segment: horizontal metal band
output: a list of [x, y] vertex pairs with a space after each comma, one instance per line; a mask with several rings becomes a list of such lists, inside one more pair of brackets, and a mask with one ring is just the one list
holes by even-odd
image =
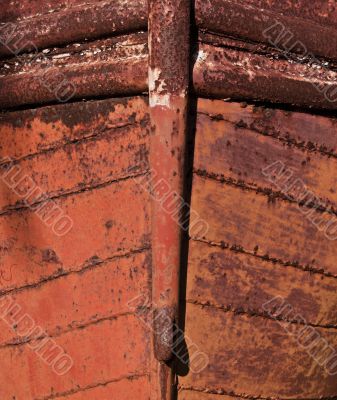
[[40, 53], [22, 56], [3, 63], [0, 78], [0, 102], [1, 108], [11, 108], [26, 105], [33, 105], [49, 103], [65, 102], [70, 100], [106, 96], [112, 97], [120, 95], [128, 95], [139, 94], [147, 91], [147, 68], [148, 62], [147, 33], [139, 33], [80, 45], [71, 45], [63, 49], [51, 50], [48, 54]]
[[[337, 25], [332, 23], [331, 16], [317, 17], [321, 12], [321, 2], [311, 1], [311, 9], [303, 15], [302, 8], [291, 7], [272, 5], [266, 0], [253, 0], [243, 3], [231, 0], [196, 0], [196, 22], [199, 28], [255, 42], [270, 44], [274, 41], [277, 47], [295, 53], [312, 53], [316, 56], [337, 60], [337, 50], [335, 44], [337, 40]], [[315, 4], [317, 9], [312, 9]], [[260, 8], [264, 6], [269, 8]]]
[[17, 21], [7, 22], [0, 24], [0, 56], [9, 56], [24, 52], [47, 48], [51, 46], [59, 46], [87, 39], [98, 39], [109, 35], [130, 32], [147, 29], [147, 21], [148, 17], [147, 2], [144, 0], [108, 0], [110, 1], [97, 2], [86, 6], [80, 5], [65, 9], [52, 13], [48, 13]]

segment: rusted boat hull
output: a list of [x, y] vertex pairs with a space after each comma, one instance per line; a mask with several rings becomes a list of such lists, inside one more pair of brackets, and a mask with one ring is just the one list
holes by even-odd
[[0, 297], [0, 400], [113, 400], [189, 400], [270, 399], [293, 400], [334, 399], [337, 395], [337, 280], [337, 198], [335, 186], [337, 166], [336, 91], [335, 6], [329, 1], [281, 3], [273, 0], [225, 1], [103, 1], [97, 0], [5, 1], [0, 6]]

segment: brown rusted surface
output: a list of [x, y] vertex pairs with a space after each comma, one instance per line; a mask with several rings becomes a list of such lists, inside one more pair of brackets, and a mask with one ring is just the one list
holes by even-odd
[[224, 395], [222, 390], [218, 390], [217, 393], [212, 393], [206, 388], [198, 388], [200, 389], [189, 387], [183, 387], [183, 385], [180, 389], [179, 398], [179, 400], [238, 400], [241, 398], [236, 396], [230, 395]]
[[306, 20], [315, 21], [322, 25], [330, 25], [336, 28], [337, 9], [335, 1], [331, 0], [313, 0], [309, 2], [305, 0], [287, 1], [283, 2], [276, 0], [245, 0], [244, 3], [260, 9], [261, 10], [268, 10], [293, 17], [298, 17]]
[[[199, 373], [191, 374], [180, 378], [181, 387], [217, 394], [222, 394], [246, 398], [313, 399], [335, 397], [337, 392], [336, 377], [327, 373], [299, 344], [295, 339], [303, 328], [300, 324], [290, 326], [286, 323], [219, 310], [212, 307], [203, 307], [191, 304], [187, 306], [186, 334], [192, 342], [209, 355], [210, 361], [208, 367]], [[337, 345], [336, 332], [328, 329], [316, 328], [320, 336], [325, 339], [334, 349]], [[286, 329], [290, 330], [292, 334], [288, 333]]]
[[[217, 47], [221, 47], [230, 48], [238, 50], [244, 50], [247, 52], [262, 55], [268, 55], [269, 57], [278, 58], [280, 55], [279, 51], [271, 46], [263, 43], [248, 42], [242, 39], [234, 38], [223, 35], [210, 32], [203, 30], [198, 30], [198, 42], [208, 44]], [[297, 58], [294, 54], [292, 58]]]
[[[199, 27], [215, 32], [217, 32], [251, 41], [268, 43], [268, 39], [263, 32], [278, 22], [284, 26], [286, 30], [292, 33], [293, 37], [291, 41], [294, 45], [291, 51], [297, 53], [303, 53], [305, 47], [305, 53], [312, 53], [315, 55], [335, 59], [337, 58], [337, 52], [333, 44], [337, 38], [337, 31], [333, 15], [330, 16], [330, 25], [325, 22], [328, 19], [326, 10], [324, 16], [319, 19], [320, 25], [315, 21], [311, 21], [309, 14], [315, 6], [320, 7], [322, 12], [322, 2], [318, 1], [311, 2], [309, 9], [303, 13], [303, 9], [307, 10], [307, 5], [301, 7], [297, 2], [277, 2], [284, 5], [276, 7], [273, 4], [265, 8], [263, 3], [267, 3], [267, 0], [259, 1], [252, 0], [248, 2], [244, 2], [229, 0], [208, 0], [210, 1], [196, 0], [196, 22]], [[284, 40], [282, 46], [289, 46], [289, 41]], [[335, 5], [330, 5], [335, 13]], [[283, 12], [286, 7], [289, 12]], [[326, 1], [323, 5], [328, 6]], [[301, 41], [300, 45], [297, 41]]]
[[[197, 93], [204, 97], [229, 98], [247, 100], [255, 100], [289, 104], [305, 107], [332, 110], [336, 109], [336, 98], [334, 94], [337, 89], [336, 82], [336, 72], [329, 70], [312, 68], [302, 64], [285, 60], [272, 58], [239, 50], [217, 47], [206, 44], [200, 44], [197, 59], [194, 69], [194, 86]], [[323, 90], [317, 90], [318, 83]]]
[[[2, 108], [14, 107], [22, 105], [61, 101], [65, 101], [69, 98], [76, 99], [87, 97], [123, 94], [137, 94], [147, 91], [147, 60], [148, 54], [145, 33], [104, 40], [88, 44], [71, 45], [61, 49], [50, 49], [50, 52], [39, 56], [31, 55], [1, 62], [0, 89], [0, 103]], [[225, 41], [226, 47], [217, 47], [201, 42], [194, 71], [194, 84], [196, 92], [201, 95], [221, 98], [248, 99], [293, 104], [304, 107], [336, 109], [336, 74], [333, 69], [319, 69], [294, 62], [275, 58], [275, 54], [268, 53], [269, 49], [259, 49], [257, 53], [255, 47], [248, 47], [241, 42], [233, 41]], [[173, 69], [168, 64], [165, 68], [172, 73]], [[172, 90], [175, 90], [174, 85], [179, 85], [178, 81], [173, 84]], [[169, 57], [165, 55], [165, 60], [174, 60]], [[241, 51], [233, 48], [240, 45]], [[323, 90], [317, 88], [318, 82]], [[167, 89], [163, 89], [164, 96]]]
[[[311, 200], [322, 208], [337, 213], [337, 196], [335, 192], [335, 182], [337, 170], [337, 157], [329, 150], [324, 151], [325, 138], [317, 138], [316, 145], [311, 142], [310, 132], [314, 130], [317, 136], [320, 132], [320, 123], [326, 123], [330, 128], [328, 141], [333, 141], [337, 134], [337, 124], [329, 118], [311, 118], [313, 125], [308, 128], [309, 134], [305, 127], [306, 117], [299, 113], [287, 113], [282, 120], [278, 120], [278, 114], [274, 115], [271, 109], [267, 117], [268, 110], [260, 111], [261, 124], [258, 116], [259, 108], [247, 110], [236, 103], [226, 103], [219, 101], [210, 102], [205, 101], [209, 110], [217, 110], [223, 108], [224, 113], [200, 114], [198, 118], [198, 129], [204, 133], [198, 136], [196, 144], [197, 149], [194, 167], [223, 178], [261, 192], [269, 190], [276, 195], [281, 190], [267, 179], [262, 173], [263, 169], [276, 162], [281, 163], [294, 172], [293, 183], [297, 178], [316, 196]], [[247, 114], [247, 124], [244, 117], [240, 119], [240, 109]], [[283, 197], [295, 198], [290, 189]], [[277, 128], [282, 121], [284, 123], [282, 127], [280, 136]], [[253, 120], [250, 125], [248, 114]], [[302, 141], [298, 140], [298, 136], [302, 137]], [[302, 203], [307, 199], [301, 198]], [[238, 113], [234, 117], [235, 109]], [[278, 194], [281, 198], [283, 193]]]
[[[336, 259], [336, 249], [335, 242], [326, 238], [323, 231], [319, 231], [313, 223], [303, 215], [298, 205], [287, 202], [280, 198], [272, 199], [266, 194], [224, 181], [196, 175], [194, 181], [194, 197], [192, 203], [192, 208], [199, 212], [200, 216], [209, 223], [210, 227], [206, 240], [215, 244], [232, 247], [249, 254], [255, 254], [268, 260], [273, 260], [283, 265], [293, 265], [294, 267], [323, 274], [337, 276]], [[334, 219], [334, 215], [326, 212], [318, 214], [323, 225]], [[232, 208], [236, 205], [245, 204], [250, 206]]]
[[[209, 364], [201, 371], [191, 370], [179, 378], [179, 400], [204, 400], [216, 398], [281, 399], [311, 399], [335, 397], [337, 393], [336, 372], [327, 368], [329, 359], [336, 357], [336, 337], [337, 321], [335, 316], [337, 279], [335, 241], [328, 239], [303, 213], [305, 205], [278, 192], [268, 180], [263, 181], [262, 169], [279, 159], [291, 167], [312, 191], [333, 203], [334, 189], [332, 175], [335, 171], [335, 120], [326, 117], [221, 101], [199, 99], [198, 109], [191, 208], [210, 225], [208, 232], [203, 236], [190, 230], [189, 264], [187, 278], [185, 339], [191, 356], [197, 348], [209, 356]], [[330, 209], [325, 211], [311, 210], [319, 218], [326, 221], [337, 218]], [[322, 171], [315, 176], [315, 170]]]
[[337, 319], [335, 311], [337, 303], [337, 282], [335, 278], [317, 274], [311, 274], [305, 271], [288, 266], [270, 262], [253, 254], [240, 253], [232, 249], [219, 246], [213, 246], [207, 243], [192, 241], [190, 247], [189, 269], [186, 300], [189, 303], [194, 303], [206, 306], [209, 305], [219, 309], [268, 318], [268, 315], [263, 305], [277, 296], [281, 296], [289, 304], [293, 305], [294, 310], [291, 314], [285, 307], [277, 316], [280, 320], [303, 323], [303, 319], [312, 325], [337, 328]]
[[47, 48], [51, 46], [57, 46], [86, 39], [94, 39], [113, 34], [129, 32], [146, 29], [147, 25], [147, 2], [144, 0], [112, 0], [106, 1], [90, 2], [86, 6], [80, 3], [53, 13], [46, 12], [33, 18], [0, 25], [0, 36], [1, 40], [0, 55], [13, 56], [11, 55], [24, 52]]
[[155, 354], [159, 360], [169, 360], [172, 356], [172, 344], [174, 339], [173, 335], [172, 322], [176, 320], [176, 309], [169, 307], [164, 307], [157, 309], [155, 309], [153, 317], [154, 321], [154, 333], [155, 337], [154, 344], [154, 350]]
[[6, 22], [20, 20], [31, 18], [39, 16], [46, 14], [53, 14], [65, 9], [68, 9], [74, 6], [83, 6], [91, 4], [93, 5], [98, 3], [103, 0], [36, 0], [33, 2], [29, 0], [2, 0], [0, 7], [0, 22]]
[[[282, 218], [282, 209], [290, 219], [294, 218], [291, 229], [284, 227], [282, 222], [273, 226], [275, 234], [271, 242], [285, 229], [300, 236], [300, 231], [305, 228], [303, 234], [307, 241], [318, 241], [317, 245], [312, 245], [318, 252], [316, 258], [314, 250], [310, 255], [305, 251], [305, 241], [297, 239], [295, 248], [290, 245], [285, 253], [281, 252], [275, 257], [287, 261], [297, 261], [301, 264], [308, 264], [318, 269], [325, 266], [324, 257], [331, 259], [327, 263], [326, 270], [334, 274], [334, 241], [327, 238], [326, 233], [330, 231], [324, 229], [331, 221], [331, 234], [336, 220], [334, 177], [337, 167], [335, 162], [334, 145], [336, 130], [334, 119], [307, 115], [303, 113], [268, 109], [218, 101], [199, 100], [198, 129], [202, 134], [196, 136], [195, 172], [204, 179], [197, 178], [201, 185], [212, 185], [211, 181], [224, 191], [230, 190], [234, 196], [255, 198], [250, 211], [264, 202], [262, 198], [267, 199], [268, 205], [264, 213], [257, 211], [261, 217], [254, 217], [260, 226], [270, 212], [270, 218]], [[303, 187], [304, 192], [298, 192], [294, 189], [285, 190], [286, 186], [277, 185], [262, 172], [269, 166], [276, 163], [283, 165], [285, 170], [292, 170], [292, 176], [289, 175], [289, 188], [296, 183]], [[240, 244], [244, 237], [239, 234], [240, 242], [224, 239], [232, 245]], [[285, 237], [278, 246], [279, 250], [289, 238]], [[223, 234], [232, 236], [231, 229], [226, 229]], [[256, 231], [256, 240], [260, 234], [262, 240], [262, 231]], [[238, 233], [243, 227], [239, 224], [236, 228]], [[270, 249], [263, 243], [266, 253]], [[305, 191], [310, 194], [311, 199], [305, 195]], [[302, 219], [301, 224], [294, 223]], [[302, 262], [299, 257], [307, 260]]]
[[146, 34], [135, 34], [96, 42], [80, 46], [72, 45], [64, 49], [56, 49], [47, 54], [22, 56], [10, 62], [6, 61], [2, 62], [0, 81], [0, 108], [16, 107], [21, 105], [54, 102], [64, 102], [70, 99], [81, 99], [86, 97], [127, 95], [138, 94], [147, 91], [147, 51]]
[[[161, 362], [171, 360], [173, 347], [173, 323], [178, 321], [179, 277], [181, 254], [181, 230], [179, 225], [184, 181], [184, 160], [187, 129], [187, 100], [189, 85], [190, 34], [190, 0], [171, 1], [157, 0], [150, 0], [149, 5], [149, 94], [151, 126], [150, 149], [150, 162], [152, 178], [152, 253], [153, 271], [152, 294], [153, 307], [157, 310], [155, 316], [161, 315], [154, 323], [154, 357]], [[154, 369], [152, 384], [152, 396], [154, 400], [167, 400], [172, 398], [172, 371], [163, 364]], [[165, 210], [164, 200], [171, 203], [170, 210]]]
[[[271, 105], [262, 106], [252, 105], [246, 102], [240, 103], [219, 101], [215, 100], [199, 99], [198, 104], [198, 112], [202, 115], [208, 115], [212, 120], [227, 121], [238, 129], [243, 128], [271, 137], [288, 145], [297, 147], [314, 154], [323, 154], [334, 157], [337, 156], [337, 120], [334, 116], [328, 117], [302, 112], [271, 108]], [[288, 151], [285, 147], [284, 152]]]

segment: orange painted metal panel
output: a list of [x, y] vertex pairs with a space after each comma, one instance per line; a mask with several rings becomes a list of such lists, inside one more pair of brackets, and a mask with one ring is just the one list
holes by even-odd
[[[12, 212], [1, 216], [1, 260], [7, 277], [12, 266], [13, 278], [2, 282], [2, 291], [6, 291], [20, 287], [36, 284], [47, 279], [52, 276], [59, 276], [69, 271], [79, 270], [88, 265], [95, 264], [97, 260], [104, 260], [111, 257], [149, 246], [149, 196], [131, 179], [92, 190], [76, 193], [54, 200], [66, 216], [70, 218], [73, 228], [64, 235], [63, 229], [58, 233], [58, 226], [53, 224], [53, 218], [51, 226], [46, 225], [34, 211], [27, 209]], [[133, 212], [129, 209], [131, 204]]]
[[123, 379], [118, 382], [114, 382], [102, 385], [99, 385], [93, 388], [89, 388], [83, 391], [80, 391], [74, 394], [69, 394], [59, 397], [58, 400], [91, 400], [95, 399], [104, 400], [109, 400], [113, 399], [124, 400], [136, 399], [143, 400], [149, 400], [150, 384], [148, 377], [138, 377], [134, 376], [134, 377]]
[[98, 323], [89, 324], [83, 329], [77, 329], [54, 337], [55, 342], [72, 358], [73, 364], [70, 370], [63, 374], [57, 374], [65, 371], [61, 368], [55, 368], [58, 373], [40, 357], [36, 353], [31, 347], [40, 345], [41, 341], [15, 346], [7, 347], [0, 349], [1, 357], [2, 384], [0, 388], [0, 395], [2, 399], [36, 399], [62, 396], [62, 395], [109, 382], [146, 374], [148, 370], [148, 352], [150, 351], [148, 337], [145, 326], [134, 316], [122, 316], [118, 318], [114, 317]]
[[[148, 399], [151, 353], [151, 338], [146, 307], [141, 320], [129, 305], [139, 296], [151, 297], [150, 209], [150, 194], [142, 187], [148, 171], [148, 106], [145, 98], [130, 98], [64, 105], [3, 114], [0, 125], [2, 134], [10, 137], [2, 142], [1, 155], [11, 157], [13, 163], [2, 160], [1, 189], [3, 204], [0, 220], [1, 240], [0, 258], [1, 281], [0, 313], [1, 317], [0, 354], [1, 362], [0, 399], [92, 398], [96, 396], [125, 399], [133, 393], [141, 399]], [[57, 222], [60, 210], [72, 225], [64, 231], [58, 231]]]
[[134, 97], [136, 98], [114, 99], [64, 104], [66, 105], [50, 106], [0, 114], [0, 133], [1, 137], [0, 150], [0, 158], [8, 157], [14, 160], [20, 159], [50, 150], [55, 150], [67, 144], [75, 143], [86, 138], [92, 138], [110, 130], [123, 127], [127, 125], [145, 123], [148, 115], [146, 108], [147, 104], [147, 97]]
[[[43, 326], [46, 335], [53, 336], [105, 319], [130, 313], [129, 303], [141, 293], [145, 296], [150, 296], [150, 255], [148, 250], [123, 256], [116, 257], [108, 261], [101, 261], [97, 260], [96, 264], [91, 265], [82, 269], [42, 283], [37, 287], [28, 288], [2, 297], [1, 302], [12, 301], [19, 304], [22, 308], [39, 326]], [[33, 333], [27, 329], [28, 321], [24, 319], [16, 324], [15, 330], [10, 326], [3, 325], [0, 335], [0, 347], [10, 344], [18, 344], [32, 339]]]
[[[127, 122], [124, 127], [113, 129], [109, 128], [101, 132], [97, 131], [91, 136], [42, 152], [37, 153], [30, 157], [0, 168], [0, 174], [2, 178], [0, 185], [0, 213], [12, 208], [17, 208], [24, 205], [28, 206], [42, 200], [46, 197], [51, 198], [98, 186], [139, 174], [143, 173], [147, 170], [148, 132], [139, 124], [131, 124]], [[34, 195], [28, 195], [35, 185], [42, 190]], [[142, 122], [146, 127], [147, 117]], [[27, 177], [33, 177], [32, 181]], [[48, 135], [48, 130], [44, 134]]]

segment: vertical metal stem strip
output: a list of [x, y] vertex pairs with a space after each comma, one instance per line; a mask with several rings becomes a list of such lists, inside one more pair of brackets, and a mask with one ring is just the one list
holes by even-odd
[[157, 373], [157, 378], [160, 382], [160, 400], [170, 398], [170, 385], [172, 374], [164, 363], [172, 359], [172, 353], [174, 324], [177, 320], [179, 289], [179, 277], [181, 245], [181, 236], [180, 220], [183, 206], [184, 162], [187, 122], [188, 91], [189, 86], [190, 32], [190, 0], [149, 0], [149, 86], [151, 129], [150, 149], [151, 181], [153, 199], [152, 204], [152, 247], [153, 281], [152, 286], [154, 342], [154, 357], [160, 362]]

